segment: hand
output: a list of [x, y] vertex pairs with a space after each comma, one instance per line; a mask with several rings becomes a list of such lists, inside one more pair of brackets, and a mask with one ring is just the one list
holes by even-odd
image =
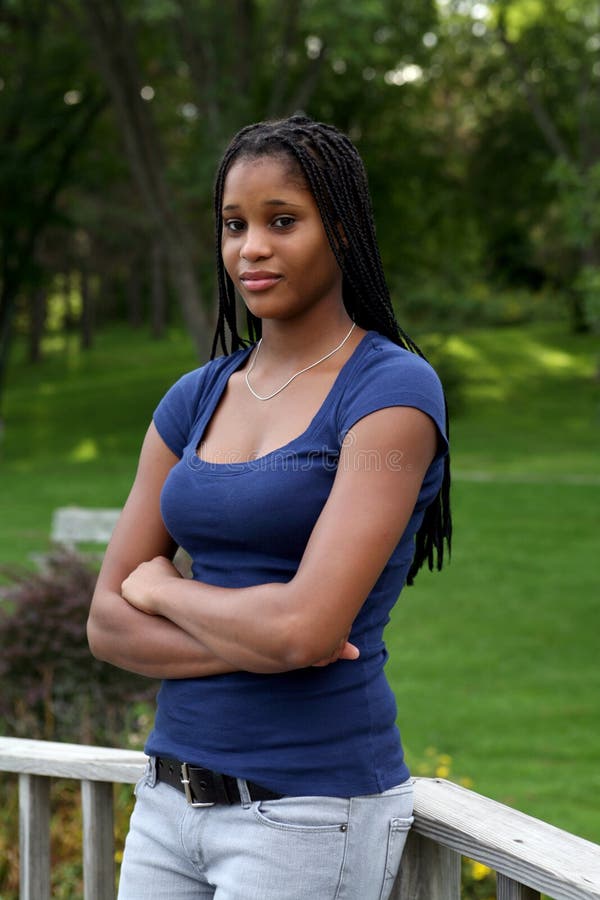
[[346, 636], [340, 643], [333, 653], [328, 657], [320, 660], [312, 664], [315, 667], [324, 667], [340, 659], [354, 660], [358, 658], [360, 654], [360, 652], [356, 646], [348, 642]]
[[167, 580], [180, 579], [181, 575], [172, 563], [165, 557], [159, 556], [149, 561], [141, 563], [123, 582], [121, 586], [121, 595], [129, 603], [140, 611], [150, 615], [160, 615], [158, 605], [161, 592], [161, 587]]

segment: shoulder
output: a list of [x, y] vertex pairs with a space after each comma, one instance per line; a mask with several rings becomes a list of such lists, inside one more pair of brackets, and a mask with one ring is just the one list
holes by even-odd
[[354, 368], [346, 386], [345, 396], [348, 400], [361, 395], [373, 395], [390, 396], [399, 398], [420, 395], [443, 404], [443, 390], [441, 382], [435, 370], [427, 360], [417, 354], [398, 346], [389, 339], [375, 332], [368, 332], [364, 339], [364, 345]]
[[158, 431], [166, 444], [176, 455], [181, 456], [192, 428], [212, 392], [228, 374], [240, 364], [244, 354], [248, 352], [246, 349], [235, 351], [232, 355], [215, 358], [204, 365], [182, 375], [167, 391], [160, 401], [153, 414], [153, 420]]
[[368, 332], [349, 376], [344, 386], [338, 410], [338, 433], [342, 439], [352, 425], [361, 418], [382, 408], [397, 406], [407, 406], [417, 408], [430, 416], [437, 426], [444, 443], [446, 435], [445, 422], [446, 414], [444, 393], [439, 377], [431, 365], [422, 357], [397, 345], [387, 338], [375, 332]]
[[163, 399], [184, 399], [193, 406], [195, 400], [202, 394], [210, 392], [211, 388], [217, 384], [225, 371], [232, 371], [240, 362], [247, 350], [243, 349], [226, 356], [220, 356], [191, 371], [184, 373], [167, 391]]
[[440, 379], [434, 369], [428, 361], [419, 355], [399, 346], [388, 338], [376, 332], [369, 332], [365, 337], [367, 344], [363, 355], [362, 364], [356, 373], [364, 378], [375, 378], [379, 384], [389, 384], [393, 386], [409, 388], [420, 388], [424, 390], [442, 391]]

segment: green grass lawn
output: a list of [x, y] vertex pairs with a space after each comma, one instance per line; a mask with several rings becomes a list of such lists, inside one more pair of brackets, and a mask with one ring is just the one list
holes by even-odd
[[[600, 511], [600, 404], [597, 338], [569, 336], [558, 324], [469, 332], [448, 341], [447, 349], [465, 374], [465, 404], [453, 423], [455, 541], [451, 565], [440, 574], [421, 573], [414, 588], [404, 590], [387, 633], [391, 656], [387, 669], [398, 699], [399, 719], [410, 759], [416, 771], [432, 749], [451, 756], [450, 778], [471, 778], [474, 789], [592, 839], [600, 842], [600, 668], [598, 664]], [[1, 464], [0, 562], [24, 561], [47, 546], [52, 509], [63, 504], [110, 506], [122, 504], [135, 469], [136, 453], [155, 404], [171, 381], [195, 364], [190, 343], [176, 331], [161, 343], [116, 327], [99, 335], [95, 349], [82, 356], [74, 345], [29, 368], [16, 355], [10, 373]]]

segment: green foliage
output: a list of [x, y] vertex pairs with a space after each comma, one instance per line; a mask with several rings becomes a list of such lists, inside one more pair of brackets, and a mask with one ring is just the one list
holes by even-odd
[[[598, 254], [598, 163], [593, 138], [599, 127], [597, 13], [590, 2], [545, 4], [514, 0], [492, 5], [378, 0], [354, 4], [318, 1], [297, 4], [260, 0], [239, 5], [181, 0], [132, 0], [118, 5], [131, 36], [127, 46], [133, 68], [154, 93], [146, 108], [160, 141], [147, 152], [161, 158], [175, 216], [189, 225], [198, 277], [207, 298], [212, 295], [213, 257], [211, 186], [216, 163], [230, 134], [249, 121], [302, 109], [347, 129], [360, 148], [370, 175], [383, 258], [400, 303], [415, 306], [415, 319], [437, 329], [443, 312], [426, 294], [450, 295], [444, 310], [473, 310], [472, 285], [494, 284], [483, 314], [475, 302], [476, 323], [529, 321], [530, 311], [515, 316], [496, 296], [501, 289], [538, 290], [549, 284], [569, 289], [582, 265], [577, 247]], [[5, 225], [28, 225], [56, 165], [60, 150], [86, 107], [104, 88], [80, 33], [87, 4], [42, 4], [43, 16], [36, 18], [21, 0], [13, 0], [0, 15], [0, 44], [7, 50], [2, 76], [0, 179], [12, 196], [0, 214]], [[111, 108], [95, 121], [92, 138], [78, 146], [54, 215], [47, 223], [43, 250], [22, 277], [20, 326], [28, 328], [31, 316], [26, 294], [36, 284], [85, 263], [101, 276], [94, 281], [98, 316], [124, 315], [129, 281], [131, 270], [141, 273], [145, 293], [152, 225], [137, 190], [132, 163], [123, 152], [123, 129]], [[551, 146], [529, 101], [531, 90], [562, 143], [564, 153]], [[502, 12], [515, 53], [508, 51], [499, 29]], [[16, 140], [9, 140], [12, 124], [18, 120]]]
[[84, 559], [73, 551], [58, 548], [42, 558], [39, 572], [17, 571], [4, 568], [3, 575], [12, 579], [0, 588], [0, 642], [3, 647], [0, 669], [3, 687], [0, 697], [0, 719], [9, 733], [20, 737], [88, 743], [110, 743], [123, 740], [126, 725], [133, 726], [141, 701], [150, 699], [153, 693], [152, 684], [147, 680], [95, 660], [89, 650], [86, 637], [86, 621], [96, 576]]
[[600, 162], [591, 165], [583, 172], [567, 160], [561, 158], [555, 162], [548, 172], [548, 180], [557, 186], [558, 196], [566, 229], [566, 236], [570, 244], [577, 248], [590, 246], [600, 231]]
[[399, 319], [408, 330], [428, 331], [434, 329], [450, 334], [470, 327], [502, 327], [536, 322], [564, 320], [564, 300], [559, 293], [548, 288], [535, 292], [523, 289], [509, 289], [482, 281], [453, 286], [438, 278], [419, 283], [402, 285], [397, 292], [396, 312]]
[[15, 776], [8, 776], [4, 773], [0, 773], [0, 896], [5, 900], [15, 900], [19, 897], [18, 884], [19, 875], [18, 842], [18, 822], [19, 810], [17, 780]]
[[451, 419], [464, 411], [466, 397], [465, 393], [466, 385], [466, 380], [463, 368], [453, 355], [448, 348], [448, 336], [441, 333], [428, 333], [418, 340], [420, 348], [435, 369], [442, 382]]
[[584, 266], [579, 273], [574, 285], [574, 290], [580, 293], [583, 297], [586, 313], [586, 319], [595, 333], [600, 332], [600, 267], [596, 266]]

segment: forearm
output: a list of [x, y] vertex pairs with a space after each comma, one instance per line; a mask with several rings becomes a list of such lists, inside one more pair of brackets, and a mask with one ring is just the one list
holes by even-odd
[[239, 667], [217, 656], [201, 642], [173, 622], [161, 616], [151, 616], [137, 610], [116, 593], [111, 591], [104, 591], [93, 607], [88, 623], [88, 639], [92, 653], [98, 658], [118, 667], [152, 678], [173, 678], [202, 677], [235, 671]]
[[294, 583], [272, 583], [249, 587], [232, 589], [217, 587], [198, 582], [169, 579], [156, 585], [153, 595], [153, 612], [169, 620], [204, 645], [218, 657], [228, 661], [233, 667], [260, 673], [273, 673], [305, 667], [333, 654], [346, 637], [348, 629], [341, 626], [328, 636], [320, 636], [314, 628], [309, 638], [304, 618], [296, 612], [300, 608]]

